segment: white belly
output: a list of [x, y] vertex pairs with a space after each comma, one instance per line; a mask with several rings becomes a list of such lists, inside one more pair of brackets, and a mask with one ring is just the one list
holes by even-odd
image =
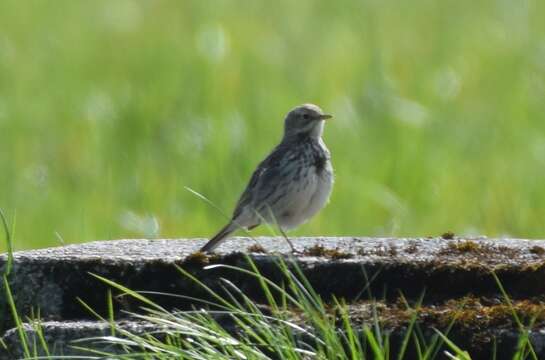
[[294, 187], [290, 202], [285, 204], [280, 208], [274, 210], [275, 216], [279, 224], [283, 229], [288, 230], [292, 229], [304, 223], [314, 216], [316, 213], [324, 207], [328, 200], [333, 186], [333, 173], [331, 165], [329, 161], [319, 175], [315, 168], [311, 167], [308, 174], [301, 179]]

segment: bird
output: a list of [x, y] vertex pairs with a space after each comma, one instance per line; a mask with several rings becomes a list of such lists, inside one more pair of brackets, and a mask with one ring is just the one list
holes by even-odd
[[241, 228], [250, 230], [265, 222], [277, 226], [294, 252], [295, 248], [284, 232], [305, 223], [327, 204], [333, 187], [334, 176], [330, 153], [322, 138], [325, 121], [332, 118], [332, 115], [326, 114], [315, 104], [302, 104], [289, 111], [284, 120], [284, 129], [281, 141], [257, 167], [240, 197], [228, 223], [199, 250], [205, 253], [211, 253], [231, 234]]

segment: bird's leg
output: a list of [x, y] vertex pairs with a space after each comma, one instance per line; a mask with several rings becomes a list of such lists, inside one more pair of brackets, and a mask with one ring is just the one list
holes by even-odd
[[280, 225], [279, 227], [278, 227], [281, 233], [289, 245], [291, 249], [292, 253], [299, 253], [299, 251], [295, 249], [294, 245], [293, 244], [288, 237]]

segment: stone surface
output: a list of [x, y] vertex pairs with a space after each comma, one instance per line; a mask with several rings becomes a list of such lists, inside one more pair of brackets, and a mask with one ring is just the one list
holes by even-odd
[[[28, 323], [24, 325], [24, 331], [30, 345], [30, 353], [45, 357], [47, 353], [39, 338], [36, 330], [38, 327], [43, 334], [43, 338], [46, 344], [46, 348], [50, 355], [77, 356], [91, 356], [96, 355], [91, 352], [79, 349], [76, 347], [82, 348], [99, 349], [106, 352], [116, 353], [121, 351], [114, 346], [98, 340], [95, 338], [108, 336], [112, 334], [109, 322], [79, 320], [81, 321], [50, 321], [32, 325]], [[20, 342], [19, 334], [16, 328], [7, 331], [2, 339], [6, 345], [8, 350], [4, 352], [0, 351], [0, 360], [22, 359], [26, 356]], [[157, 326], [149, 323], [134, 321], [121, 321], [116, 323], [116, 328], [125, 330], [137, 335], [141, 335], [145, 333], [161, 331]]]
[[[397, 239], [357, 238], [345, 237], [341, 238], [299, 238], [293, 240], [302, 252], [294, 257], [318, 292], [326, 298], [332, 295], [354, 298], [363, 296], [362, 290], [369, 288], [367, 279], [372, 280], [370, 287], [373, 293], [396, 297], [401, 292], [409, 298], [417, 297], [426, 288], [426, 299], [431, 300], [467, 294], [498, 294], [498, 289], [490, 273], [494, 269], [512, 297], [527, 297], [545, 293], [545, 241], [504, 239]], [[89, 274], [97, 274], [117, 282], [134, 290], [156, 291], [179, 294], [207, 296], [197, 290], [193, 282], [180, 274], [174, 265], [181, 266], [212, 287], [217, 288], [219, 277], [225, 277], [240, 285], [248, 295], [257, 299], [261, 296], [259, 285], [238, 272], [219, 268], [206, 270], [203, 266], [209, 263], [221, 263], [239, 266], [246, 266], [244, 251], [256, 244], [249, 238], [234, 238], [221, 245], [217, 254], [208, 258], [191, 255], [204, 244], [205, 239], [185, 240], [125, 240], [98, 242], [14, 253], [14, 260], [10, 283], [18, 308], [24, 315], [29, 313], [31, 307], [39, 308], [44, 319], [84, 319], [90, 315], [75, 299], [79, 297], [100, 313], [104, 314], [106, 302], [104, 292], [107, 286]], [[275, 261], [278, 253], [286, 255], [287, 245], [282, 238], [257, 238], [259, 242], [270, 254], [253, 253], [252, 258], [263, 273], [275, 280], [280, 278]], [[167, 307], [183, 307], [189, 305], [179, 300], [159, 299]], [[0, 272], [7, 259], [3, 254], [0, 258]]]
[[[247, 268], [247, 252], [262, 274], [278, 282], [283, 281], [277, 265], [279, 254], [290, 262], [296, 262], [317, 292], [326, 300], [332, 296], [343, 297], [353, 304], [372, 297], [381, 297], [387, 302], [395, 302], [401, 293], [410, 301], [414, 301], [425, 291], [424, 304], [439, 306], [452, 299], [458, 299], [469, 295], [486, 299], [500, 299], [501, 295], [491, 272], [495, 272], [512, 299], [530, 299], [541, 307], [540, 298], [545, 295], [545, 240], [466, 238], [445, 238], [365, 238], [361, 237], [309, 238], [291, 239], [301, 252], [292, 256], [288, 253], [289, 247], [283, 238], [257, 238], [258, 246], [254, 240], [247, 238], [233, 238], [222, 244], [215, 255], [205, 256], [195, 252], [205, 243], [206, 239], [170, 240], [124, 240], [97, 242], [14, 253], [14, 260], [9, 282], [19, 313], [23, 318], [34, 309], [40, 309], [40, 316], [47, 321], [87, 320], [95, 318], [76, 300], [80, 298], [103, 317], [107, 312], [106, 290], [110, 287], [90, 274], [97, 274], [134, 290], [170, 293], [210, 299], [208, 295], [189, 278], [181, 274], [176, 265], [195, 276], [212, 289], [221, 291], [221, 278], [228, 279], [257, 302], [263, 302], [263, 295], [258, 282], [240, 272], [222, 267], [206, 267], [211, 264], [225, 264]], [[196, 304], [186, 299], [149, 295], [158, 303], [168, 309], [186, 309]], [[136, 311], [140, 306], [125, 298], [115, 299], [116, 318], [123, 318], [124, 311]], [[4, 305], [0, 310], [0, 327], [4, 330], [13, 325], [8, 308]], [[5, 270], [7, 255], [0, 255], [0, 274]]]

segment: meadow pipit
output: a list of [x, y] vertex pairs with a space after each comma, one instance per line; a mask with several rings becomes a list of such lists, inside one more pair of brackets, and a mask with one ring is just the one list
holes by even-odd
[[305, 104], [292, 109], [287, 115], [284, 124], [284, 134], [282, 140], [258, 166], [237, 203], [230, 222], [202, 247], [202, 252], [211, 252], [228, 236], [239, 228], [253, 229], [264, 221], [271, 224], [276, 224], [294, 251], [294, 247], [283, 231], [294, 228], [310, 219], [327, 203], [334, 181], [333, 170], [328, 149], [322, 139], [324, 121], [333, 116], [325, 114], [317, 105]]

